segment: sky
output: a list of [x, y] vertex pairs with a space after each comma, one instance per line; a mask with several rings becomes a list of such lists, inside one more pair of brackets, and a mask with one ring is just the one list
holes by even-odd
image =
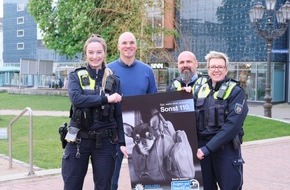
[[0, 17], [3, 17], [3, 0], [0, 0]]

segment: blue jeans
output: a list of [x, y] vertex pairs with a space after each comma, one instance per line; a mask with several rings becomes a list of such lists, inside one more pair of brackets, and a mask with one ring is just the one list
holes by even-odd
[[116, 146], [117, 154], [115, 162], [115, 168], [114, 173], [112, 177], [111, 184], [111, 190], [117, 190], [118, 188], [118, 183], [120, 172], [121, 167], [122, 163], [123, 157], [124, 156], [120, 149], [120, 145], [118, 143]]

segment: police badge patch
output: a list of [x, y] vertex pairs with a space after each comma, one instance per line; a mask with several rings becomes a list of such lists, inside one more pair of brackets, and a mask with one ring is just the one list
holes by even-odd
[[242, 105], [238, 103], [237, 104], [236, 102], [235, 107], [234, 109], [237, 114], [241, 114], [242, 113], [243, 105]]

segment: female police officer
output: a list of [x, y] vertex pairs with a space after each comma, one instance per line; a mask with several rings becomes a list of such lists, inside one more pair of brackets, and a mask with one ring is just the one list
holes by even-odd
[[100, 37], [96, 35], [92, 35], [86, 42], [83, 49], [87, 65], [76, 70], [69, 75], [68, 91], [70, 100], [72, 105], [69, 131], [66, 137], [67, 143], [62, 160], [62, 174], [64, 182], [64, 190], [82, 190], [84, 180], [88, 167], [89, 159], [91, 159], [95, 190], [106, 190], [110, 189], [112, 175], [114, 170], [116, 150], [114, 141], [116, 133], [118, 136], [118, 141], [125, 156], [126, 156], [122, 116], [120, 104], [121, 99], [119, 81], [105, 65], [106, 59], [106, 53], [107, 49], [105, 41]]
[[196, 155], [201, 161], [204, 189], [207, 190], [217, 190], [217, 185], [223, 190], [237, 190], [242, 189], [243, 179], [243, 161], [241, 153], [241, 139], [243, 135], [243, 123], [246, 117], [248, 111], [248, 107], [246, 103], [244, 91], [239, 85], [238, 82], [227, 77], [229, 63], [228, 58], [224, 53], [212, 51], [206, 55], [208, 70], [208, 74], [210, 78], [207, 83], [203, 84], [197, 93], [195, 93], [196, 97], [197, 129], [199, 148]]

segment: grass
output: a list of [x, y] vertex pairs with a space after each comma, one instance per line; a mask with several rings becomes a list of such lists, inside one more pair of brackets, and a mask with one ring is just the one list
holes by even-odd
[[259, 118], [261, 117], [250, 116], [248, 115], [245, 121], [244, 126], [244, 131], [245, 133], [244, 137], [244, 141], [250, 141], [266, 139], [271, 138], [287, 136], [290, 136], [290, 124], [269, 119]]
[[[66, 117], [33, 116], [33, 141], [34, 147], [33, 156], [33, 164], [41, 168], [49, 169], [61, 167], [61, 159], [63, 150], [59, 138], [58, 129], [61, 124], [70, 120]], [[53, 96], [44, 96], [22, 95], [13, 95], [5, 93], [0, 93], [0, 102], [1, 106], [0, 109], [21, 109], [29, 106], [33, 110], [46, 110], [65, 111], [69, 111], [70, 104], [68, 98], [69, 97]], [[244, 124], [244, 128], [245, 132], [244, 141], [249, 141], [265, 139], [286, 136], [290, 136], [290, 124], [272, 120], [252, 116], [248, 116]], [[24, 116], [13, 125], [13, 145], [12, 158], [20, 160], [29, 163], [29, 120], [28, 116]], [[3, 116], [0, 116], [0, 127], [7, 127], [9, 123], [15, 116], [7, 115]], [[0, 140], [0, 153], [3, 154], [8, 155], [8, 139]]]
[[[54, 117], [44, 116], [38, 117], [34, 116], [33, 119], [33, 164], [41, 168], [49, 169], [54, 168], [59, 168], [61, 165], [61, 158], [63, 150], [59, 138], [58, 129], [61, 124], [68, 121], [68, 117]], [[12, 158], [23, 161], [24, 162], [29, 163], [29, 133], [30, 135], [29, 126], [29, 116], [24, 116], [14, 123], [12, 127]], [[8, 139], [0, 140], [0, 146], [1, 154], [9, 155], [8, 148], [9, 144]], [[8, 127], [9, 123], [15, 116], [7, 115], [9, 116], [0, 116], [0, 127]]]
[[27, 107], [29, 107], [33, 110], [37, 110], [60, 111], [68, 111], [70, 107], [70, 102], [68, 97], [62, 96], [58, 96], [30, 95], [11, 94], [5, 93], [0, 93], [0, 109], [13, 109], [22, 110]]

